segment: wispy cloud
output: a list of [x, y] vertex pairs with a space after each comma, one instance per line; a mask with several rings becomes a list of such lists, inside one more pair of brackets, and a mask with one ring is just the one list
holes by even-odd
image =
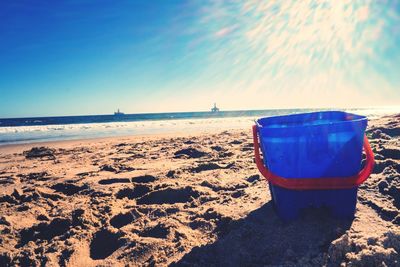
[[236, 27], [234, 26], [230, 27], [224, 27], [215, 32], [215, 37], [220, 38], [224, 37], [230, 34], [234, 31]]
[[[399, 45], [400, 33], [394, 29], [400, 22], [399, 12], [395, 12], [386, 5], [369, 0], [345, 1], [316, 1], [312, 0], [296, 1], [262, 1], [256, 0], [240, 1], [232, 0], [230, 1], [218, 1], [209, 3], [195, 26], [202, 32], [203, 40], [209, 48], [209, 59], [211, 65], [227, 66], [225, 70], [221, 71], [218, 88], [234, 91], [255, 91], [262, 95], [283, 91], [288, 93], [296, 91], [309, 95], [324, 97], [328, 100], [337, 93], [338, 96], [353, 96], [367, 94], [371, 97], [381, 94], [376, 87], [390, 85], [385, 80], [390, 78], [384, 71], [394, 71], [389, 66], [400, 68], [399, 55], [388, 56], [387, 51]], [[395, 87], [387, 88], [386, 92], [400, 98]]]

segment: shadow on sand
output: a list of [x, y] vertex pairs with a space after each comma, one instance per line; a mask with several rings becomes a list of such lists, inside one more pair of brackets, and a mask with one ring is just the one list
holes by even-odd
[[321, 265], [324, 261], [324, 252], [327, 252], [331, 242], [341, 236], [352, 224], [352, 220], [337, 220], [331, 217], [327, 211], [321, 210], [305, 211], [299, 219], [289, 222], [284, 222], [276, 215], [271, 201], [258, 209], [251, 212], [244, 218], [225, 225], [223, 229], [219, 229], [221, 234], [218, 239], [214, 243], [199, 247], [194, 248], [179, 261], [172, 264], [171, 266], [231, 266], [300, 265]]

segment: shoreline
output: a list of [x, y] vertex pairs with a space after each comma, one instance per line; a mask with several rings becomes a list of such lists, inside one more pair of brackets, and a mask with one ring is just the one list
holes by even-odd
[[104, 137], [99, 137], [76, 139], [61, 140], [47, 141], [26, 143], [10, 144], [0, 144], [0, 153], [4, 152], [17, 151], [24, 149], [28, 149], [34, 147], [48, 146], [53, 147], [53, 146], [60, 147], [79, 145], [91, 145], [97, 143], [101, 143], [108, 142], [112, 143], [125, 142], [133, 142], [139, 140], [148, 140], [164, 138], [183, 138], [192, 136], [197, 137], [203, 135], [212, 134], [216, 134], [227, 131], [240, 132], [248, 130], [251, 133], [251, 128], [248, 129], [244, 128], [234, 128], [232, 129], [224, 129], [220, 130], [216, 129], [208, 130], [184, 132], [163, 133], [151, 134], [129, 135], [116, 136]]
[[[242, 116], [206, 118], [188, 118], [161, 120], [123, 121], [82, 123], [37, 125], [27, 126], [7, 126], [0, 127], [0, 146], [15, 144], [21, 144], [70, 140], [94, 139], [96, 138], [117, 137], [165, 134], [174, 134], [178, 132], [187, 132], [212, 131], [222, 129], [242, 129], [247, 127], [251, 127], [254, 119], [261, 117], [277, 115], [284, 115], [279, 113], [275, 114], [273, 110], [267, 110], [268, 114], [261, 115], [251, 114], [242, 114]], [[348, 110], [368, 117], [373, 119], [397, 112], [400, 112], [400, 108], [389, 108], [391, 109], [359, 110]], [[293, 114], [298, 112], [302, 110], [293, 110]]]
[[[131, 140], [141, 138], [173, 137], [193, 135], [211, 134], [216, 133], [223, 131], [245, 131], [248, 129], [250, 132], [252, 123], [247, 126], [235, 127], [227, 127], [220, 129], [215, 128], [199, 129], [192, 129], [185, 131], [182, 130], [153, 133], [135, 134], [128, 134], [99, 137], [85, 137], [74, 139], [46, 140], [42, 141], [24, 142], [23, 141], [16, 143], [0, 143], [0, 151], [8, 150], [15, 147], [18, 148], [27, 148], [35, 146], [49, 146], [69, 144], [85, 143], [87, 144], [91, 143], [109, 141], [113, 141], [117, 139], [122, 139]], [[384, 118], [398, 115], [397, 113], [389, 115], [384, 115], [370, 119], [369, 118], [368, 123], [374, 122]], [[239, 117], [245, 119], [249, 119], [252, 117]]]

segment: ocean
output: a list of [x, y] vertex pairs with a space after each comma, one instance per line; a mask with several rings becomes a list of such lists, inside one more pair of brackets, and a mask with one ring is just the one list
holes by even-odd
[[[213, 130], [225, 130], [251, 127], [255, 119], [262, 117], [309, 112], [329, 109], [273, 109], [267, 110], [225, 111], [221, 111], [216, 113], [208, 112], [187, 112], [165, 113], [133, 114], [127, 114], [120, 116], [108, 115], [73, 116], [51, 117], [19, 118], [8, 118], [0, 119], [0, 145], [65, 140], [82, 139], [119, 136], [193, 132]], [[368, 116], [370, 119], [377, 117], [396, 113], [400, 113], [400, 107], [392, 108], [378, 108], [346, 109], [345, 111]]]

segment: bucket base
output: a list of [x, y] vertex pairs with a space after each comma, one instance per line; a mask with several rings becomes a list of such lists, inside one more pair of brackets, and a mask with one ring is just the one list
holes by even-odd
[[279, 216], [284, 220], [292, 220], [298, 218], [302, 210], [309, 208], [318, 208], [325, 207], [329, 209], [333, 217], [341, 219], [350, 219], [354, 218], [357, 199], [357, 188], [328, 190], [291, 190], [276, 186], [269, 183], [271, 194], [275, 209]]

